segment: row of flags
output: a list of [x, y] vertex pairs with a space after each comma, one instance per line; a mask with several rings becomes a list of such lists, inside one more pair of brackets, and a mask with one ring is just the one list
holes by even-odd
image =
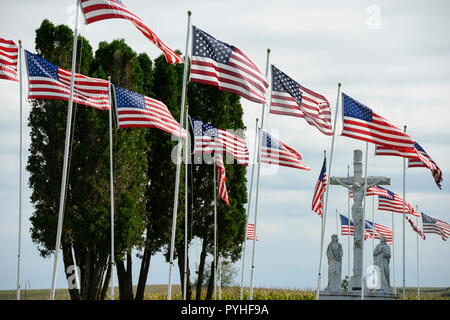
[[[380, 224], [372, 222], [368, 220], [365, 220], [365, 224], [364, 239], [366, 240], [371, 238], [378, 239], [382, 236], [386, 236], [387, 243], [393, 244], [393, 235], [394, 237], [393, 231], [389, 228]], [[347, 235], [354, 236], [354, 224], [352, 220], [340, 214], [341, 228], [341, 235]]]

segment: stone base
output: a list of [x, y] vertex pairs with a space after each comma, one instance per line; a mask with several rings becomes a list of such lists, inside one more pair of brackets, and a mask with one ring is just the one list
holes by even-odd
[[[352, 290], [348, 291], [320, 291], [319, 300], [361, 300], [361, 291], [357, 290]], [[370, 291], [364, 291], [364, 300], [395, 300], [399, 298], [398, 294], [384, 292]]]

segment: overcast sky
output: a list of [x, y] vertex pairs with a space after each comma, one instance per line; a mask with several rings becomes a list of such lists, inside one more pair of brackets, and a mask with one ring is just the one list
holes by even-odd
[[[406, 176], [406, 199], [428, 215], [450, 222], [449, 202], [450, 132], [450, 38], [449, 1], [443, 1], [384, 1], [205, 1], [149, 1], [127, 0], [125, 5], [147, 23], [170, 48], [185, 51], [187, 10], [192, 10], [192, 23], [218, 39], [241, 48], [264, 72], [267, 48], [271, 49], [270, 62], [304, 86], [325, 95], [331, 103], [334, 117], [338, 82], [342, 82], [342, 91], [373, 109], [399, 127], [408, 126], [408, 133], [418, 141], [443, 171], [442, 191], [438, 189], [429, 171], [423, 168], [408, 169]], [[298, 150], [311, 171], [303, 171], [290, 168], [264, 167], [262, 171], [258, 220], [255, 278], [255, 286], [293, 288], [316, 288], [320, 247], [320, 218], [311, 211], [311, 200], [323, 159], [323, 149], [330, 153], [331, 139], [301, 119], [276, 115], [266, 116], [266, 128], [276, 133], [282, 141]], [[0, 263], [0, 289], [15, 289], [17, 272], [19, 151], [19, 84], [0, 79], [0, 109], [5, 116], [0, 118]], [[34, 52], [35, 31], [46, 17], [56, 25], [67, 24], [73, 27], [75, 1], [6, 1], [0, 14], [1, 38], [23, 41], [24, 48]], [[50, 287], [53, 258], [42, 259], [30, 238], [30, 217], [33, 211], [29, 198], [31, 191], [27, 186], [29, 175], [25, 173], [25, 190], [23, 223], [22, 288], [28, 280], [32, 289]], [[419, 241], [421, 286], [450, 286], [450, 243], [433, 234], [428, 234], [425, 241]], [[153, 59], [162, 53], [130, 23], [123, 20], [108, 20], [81, 27], [81, 32], [89, 41], [95, 52], [99, 42], [123, 38], [137, 53], [146, 52]], [[374, 146], [369, 144], [368, 175], [385, 175], [391, 177], [389, 189], [402, 195], [402, 159], [394, 157], [374, 157]], [[331, 176], [347, 176], [347, 165], [352, 165], [353, 149], [365, 150], [365, 143], [337, 135]], [[336, 211], [347, 215], [347, 189], [333, 185], [330, 190], [325, 246], [329, 243], [331, 234], [336, 232]], [[407, 223], [406, 228], [406, 286], [416, 286], [416, 235]], [[396, 286], [402, 285], [402, 214], [394, 214], [395, 231], [394, 272]], [[244, 111], [244, 123], [247, 128], [249, 152], [252, 158], [256, 116], [261, 118], [261, 105], [241, 99]], [[169, 266], [159, 254], [152, 260], [148, 284], [167, 284]], [[392, 228], [392, 213], [375, 211], [375, 221]], [[192, 269], [199, 258], [200, 245], [197, 240], [190, 248]], [[365, 266], [372, 264], [372, 239], [365, 242]], [[341, 236], [344, 252], [342, 276], [347, 275], [347, 237]], [[56, 287], [66, 287], [61, 260]], [[372, 219], [372, 199], [369, 199], [365, 218]], [[249, 282], [250, 261], [248, 257], [245, 270], [247, 286]], [[139, 261], [134, 258], [134, 280], [137, 280]], [[24, 145], [27, 151], [30, 141], [26, 127]], [[324, 257], [323, 269], [325, 287], [327, 265]], [[177, 269], [174, 273], [175, 282], [180, 283]], [[25, 118], [30, 113], [28, 103], [25, 107]], [[240, 272], [241, 262], [235, 265]], [[342, 123], [338, 121], [338, 134]], [[251, 255], [250, 244], [247, 257]]]

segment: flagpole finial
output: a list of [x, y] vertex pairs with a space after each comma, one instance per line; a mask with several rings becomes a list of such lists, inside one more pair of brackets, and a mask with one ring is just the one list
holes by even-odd
[[338, 83], [338, 87], [341, 87], [341, 83], [339, 81]]
[[326, 150], [324, 150], [324, 157], [326, 157]]
[[270, 55], [271, 50], [269, 47], [267, 50], [268, 55], [269, 53]]
[[192, 13], [189, 9], [187, 12], [188, 16], [191, 16]]
[[408, 125], [404, 125], [404, 132], [406, 132], [407, 126]]
[[107, 76], [107, 80], [110, 81], [111, 81], [111, 76]]
[[18, 42], [21, 46], [22, 44], [22, 40], [18, 40]]

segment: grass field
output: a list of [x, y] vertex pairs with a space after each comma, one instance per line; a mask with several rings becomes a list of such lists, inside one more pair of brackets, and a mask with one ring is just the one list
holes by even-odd
[[[267, 288], [255, 288], [253, 299], [256, 300], [315, 300], [315, 292], [311, 289], [289, 289]], [[440, 287], [427, 287], [425, 288], [420, 288], [420, 298], [424, 300], [450, 300], [450, 288]], [[147, 285], [145, 293], [145, 300], [165, 300], [167, 297], [167, 285]], [[24, 290], [21, 290], [21, 299], [26, 300], [49, 300], [50, 289], [44, 289]], [[222, 290], [222, 300], [239, 300], [239, 295], [240, 291], [239, 287], [227, 287]], [[16, 297], [16, 290], [5, 290], [0, 292], [0, 300], [14, 300]], [[55, 300], [69, 300], [69, 295], [67, 289], [57, 289], [55, 295]], [[413, 300], [417, 299], [417, 288], [413, 287], [407, 287], [406, 292], [407, 300]], [[180, 300], [182, 296], [180, 286], [174, 285], [172, 291], [172, 300]], [[244, 299], [248, 299], [248, 288], [244, 295]], [[118, 298], [118, 287], [115, 291], [116, 300]], [[202, 292], [202, 299], [204, 299], [207, 290]], [[397, 293], [401, 295], [401, 288], [397, 288]]]

